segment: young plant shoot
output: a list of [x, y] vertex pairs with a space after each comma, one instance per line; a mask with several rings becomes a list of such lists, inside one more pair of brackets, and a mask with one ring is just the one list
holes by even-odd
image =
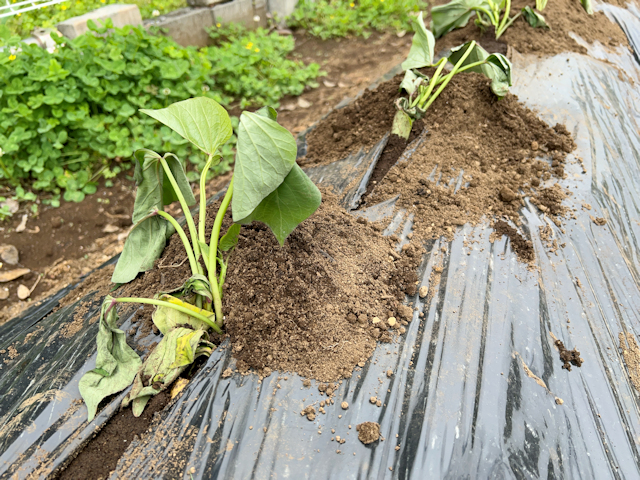
[[[182, 163], [171, 152], [163, 155], [144, 149], [135, 153], [135, 179], [138, 187], [133, 212], [133, 225], [111, 279], [116, 284], [128, 283], [141, 272], [151, 269], [161, 254], [169, 237], [176, 231], [184, 245], [192, 275], [183, 286], [172, 291], [160, 292], [153, 298], [105, 298], [101, 313], [96, 368], [84, 375], [80, 382], [80, 391], [87, 405], [89, 420], [93, 419], [100, 401], [132, 384], [132, 388], [123, 401], [123, 406], [132, 405], [134, 415], [139, 416], [150, 398], [170, 385], [200, 355], [210, 355], [215, 346], [209, 341], [210, 329], [221, 334], [224, 324], [222, 294], [230, 254], [237, 245], [240, 225], [260, 221], [268, 225], [281, 245], [295, 228], [317, 210], [322, 200], [319, 190], [296, 163], [297, 145], [291, 133], [277, 123], [275, 109], [266, 107], [254, 113], [242, 112], [237, 131], [237, 149], [234, 174], [218, 209], [209, 239], [205, 235], [205, 221], [207, 216], [206, 179], [208, 170], [220, 161], [220, 149], [232, 136], [231, 121], [226, 111], [216, 102], [204, 96], [172, 104], [164, 109], [142, 111], [175, 131], [208, 156], [200, 178], [199, 219], [197, 226], [188, 208], [196, 203]], [[155, 305], [152, 321], [164, 336], [143, 364], [126, 342], [124, 333], [117, 328], [116, 303], [134, 303]], [[163, 208], [176, 200], [180, 202], [186, 221], [187, 231]], [[221, 238], [223, 220], [231, 204], [233, 223]]]
[[[514, 16], [510, 18], [511, 0], [453, 0], [446, 4], [433, 7], [431, 12], [433, 33], [437, 39], [455, 29], [464, 27], [472, 17], [476, 15], [475, 23], [483, 30], [491, 26], [494, 27], [496, 40], [500, 38], [511, 24], [522, 14], [530, 25], [535, 28], [549, 28], [543, 16], [529, 7], [524, 8]], [[542, 1], [546, 4], [546, 0], [537, 0]]]
[[[500, 54], [490, 54], [473, 41], [452, 49], [450, 55], [434, 63], [435, 37], [425, 26], [421, 12], [416, 21], [415, 32], [408, 57], [402, 64], [405, 76], [400, 86], [409, 96], [400, 98], [395, 102], [398, 110], [394, 118], [392, 129], [392, 133], [408, 140], [413, 122], [423, 117], [427, 110], [446, 87], [455, 75], [467, 71], [482, 73], [491, 80], [491, 89], [500, 98], [507, 94], [511, 83], [511, 64], [507, 58]], [[418, 70], [425, 67], [433, 67], [437, 70], [430, 79]], [[448, 61], [454, 65], [450, 72], [444, 72], [444, 68]]]

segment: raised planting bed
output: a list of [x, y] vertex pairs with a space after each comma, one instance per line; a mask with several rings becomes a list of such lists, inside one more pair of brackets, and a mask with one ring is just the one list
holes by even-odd
[[[7, 393], [0, 404], [0, 469], [7, 476], [90, 478], [111, 474], [112, 478], [249, 478], [253, 477], [348, 478], [502, 477], [531, 478], [635, 478], [639, 472], [635, 441], [640, 425], [637, 405], [638, 301], [636, 198], [640, 190], [636, 159], [640, 140], [628, 113], [640, 108], [639, 70], [629, 51], [603, 54], [597, 45], [585, 55], [572, 52], [544, 58], [512, 52], [513, 88], [498, 101], [486, 76], [469, 71], [455, 75], [414, 126], [406, 149], [390, 136], [402, 76], [396, 76], [324, 118], [300, 140], [298, 162], [324, 194], [320, 208], [291, 233], [283, 248], [263, 223], [244, 225], [229, 264], [223, 299], [226, 335], [208, 337], [217, 347], [163, 393], [155, 396], [136, 427], [129, 409], [116, 413], [126, 390], [103, 403], [91, 424], [77, 387], [83, 374], [95, 366], [95, 336], [104, 295], [149, 297], [182, 284], [192, 274], [181, 240], [174, 236], [152, 269], [111, 293], [112, 262], [90, 276], [52, 312], [58, 297], [0, 328], [0, 347], [5, 350], [0, 386]], [[139, 353], [163, 338], [154, 331], [150, 307], [119, 309], [128, 341]], [[638, 31], [640, 20], [627, 10], [609, 6], [608, 12], [630, 31]], [[110, 445], [108, 465], [100, 445]], [[216, 212], [220, 197], [207, 211]], [[103, 460], [105, 471], [94, 469]]]

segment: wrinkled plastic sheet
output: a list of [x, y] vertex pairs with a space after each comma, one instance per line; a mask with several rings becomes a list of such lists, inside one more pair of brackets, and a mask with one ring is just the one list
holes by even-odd
[[[425, 286], [435, 264], [444, 267], [436, 293], [431, 300], [411, 298], [425, 318], [415, 317], [398, 343], [378, 345], [372, 359], [336, 390], [336, 404], [310, 422], [299, 413], [307, 405], [323, 400], [314, 384], [306, 389], [297, 375], [275, 373], [259, 382], [255, 375], [221, 378], [222, 371], [233, 364], [228, 343], [217, 349], [176, 400], [163, 411], [152, 433], [132, 443], [111, 478], [597, 478], [640, 478], [640, 409], [619, 345], [619, 333], [640, 337], [640, 244], [640, 94], [635, 83], [640, 81], [638, 57], [621, 51], [614, 56], [593, 45], [589, 57], [569, 53], [543, 59], [515, 56], [515, 94], [550, 124], [564, 123], [573, 134], [578, 147], [569, 160], [563, 185], [573, 192], [572, 204], [590, 203], [592, 211], [577, 208], [576, 217], [559, 228], [528, 202], [521, 212], [524, 229], [530, 234], [537, 254], [537, 270], [531, 271], [517, 259], [505, 237], [490, 243], [488, 224], [461, 227], [452, 242], [430, 241], [418, 274]], [[4, 355], [0, 370], [0, 476], [8, 478], [42, 478], [66, 462], [117, 409], [121, 396], [113, 400], [89, 425], [78, 391], [78, 379], [94, 365], [99, 298], [94, 298], [82, 329], [67, 339], [59, 333], [70, 323], [79, 302], [50, 313], [65, 290], [0, 328], [0, 349], [15, 348], [14, 359]], [[387, 138], [369, 152], [357, 152], [340, 162], [307, 170], [313, 180], [342, 194], [344, 208], [354, 208]], [[395, 208], [393, 199], [354, 214], [389, 221], [385, 234], [396, 233], [404, 244], [413, 219]], [[634, 50], [640, 50], [640, 10], [632, 4], [625, 9], [603, 4], [601, 8], [623, 27]], [[570, 348], [578, 347], [585, 362], [581, 369], [563, 370], [550, 331]], [[367, 446], [358, 442], [355, 426], [364, 421], [379, 421], [384, 440]], [[562, 248], [551, 254], [540, 239], [539, 227], [548, 225]], [[400, 161], [411, 161], [411, 153], [425, 137], [419, 137]], [[589, 215], [607, 218], [606, 226], [595, 226]], [[348, 441], [340, 446], [332, 440], [331, 429]], [[369, 403], [371, 395], [383, 400], [382, 408]], [[342, 401], [350, 403], [347, 411], [339, 408]]]

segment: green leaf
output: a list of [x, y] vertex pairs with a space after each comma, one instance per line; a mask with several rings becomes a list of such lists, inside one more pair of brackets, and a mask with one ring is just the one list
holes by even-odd
[[391, 133], [408, 140], [412, 127], [413, 120], [408, 114], [401, 110], [398, 110], [395, 115], [393, 120]]
[[[195, 329], [207, 330], [209, 327], [202, 321], [198, 319], [172, 308], [158, 305], [152, 315], [153, 322], [163, 335], [167, 334], [173, 329], [179, 326], [189, 326]], [[171, 303], [177, 303], [188, 308], [192, 308], [195, 312], [200, 313], [208, 317], [215, 314], [198, 308], [192, 305], [189, 305], [170, 295], [165, 294], [160, 296], [160, 300], [167, 301], [171, 301]]]
[[539, 13], [534, 10], [529, 6], [525, 6], [522, 10], [522, 13], [527, 22], [534, 28], [545, 28], [550, 29], [549, 25], [546, 22], [545, 18]]
[[593, 12], [591, 0], [580, 0], [583, 7], [587, 14], [592, 15], [593, 15]]
[[[512, 83], [511, 74], [511, 63], [504, 55], [496, 53], [490, 54], [477, 44], [461, 66], [467, 65], [481, 61], [486, 63], [467, 70], [483, 74], [491, 80], [491, 88], [495, 95], [501, 98], [507, 94]], [[470, 41], [461, 46], [452, 49], [448, 60], [455, 65], [469, 47]]]
[[96, 368], [88, 372], [80, 379], [79, 386], [80, 392], [87, 406], [88, 412], [88, 422], [94, 418], [99, 404], [103, 399], [128, 387], [132, 382], [142, 363], [140, 359], [133, 349], [127, 345], [125, 332], [117, 328], [118, 317], [115, 306], [112, 305], [112, 297], [107, 296], [103, 302], [100, 319], [99, 330], [97, 337], [97, 351]]
[[76, 190], [66, 190], [64, 193], [63, 197], [65, 201], [79, 203], [83, 201], [85, 197], [85, 195], [82, 191]]
[[432, 19], [431, 26], [435, 38], [439, 38], [452, 30], [466, 26], [469, 20], [474, 14], [476, 10], [481, 9], [491, 11], [491, 8], [487, 0], [453, 0], [447, 4], [433, 7], [431, 11], [431, 15]]
[[238, 241], [238, 236], [241, 228], [239, 224], [233, 223], [229, 228], [225, 234], [220, 240], [218, 247], [220, 251], [225, 252], [233, 248], [237, 245]]
[[251, 214], [264, 199], [280, 186], [295, 164], [297, 152], [297, 146], [294, 138], [290, 132], [273, 120], [258, 114], [244, 111], [241, 116], [238, 131], [237, 150], [234, 177], [235, 183], [232, 200], [232, 209], [234, 222], [244, 218]]
[[411, 48], [407, 58], [402, 64], [403, 70], [416, 69], [433, 65], [435, 41], [433, 33], [427, 29], [424, 23], [422, 11], [418, 17], [415, 22], [415, 33], [412, 42]]
[[277, 121], [277, 111], [273, 108], [269, 106], [264, 106], [255, 112], [255, 113], [264, 117], [269, 118], [274, 121]]
[[[191, 277], [181, 286], [174, 289], [162, 292], [163, 294], [168, 293], [174, 294], [177, 297], [185, 298], [194, 296], [195, 294], [200, 295], [209, 299], [212, 300], [211, 290], [211, 286], [208, 279], [204, 275], [196, 274]], [[206, 316], [210, 316], [212, 312], [199, 312]], [[192, 305], [187, 307], [187, 308], [191, 308]]]
[[207, 349], [198, 349], [200, 342], [209, 345], [206, 332], [202, 330], [195, 330], [188, 328], [178, 327], [168, 332], [149, 355], [135, 377], [131, 390], [122, 402], [122, 406], [125, 407], [132, 403], [133, 414], [137, 417], [141, 414], [146, 404], [151, 397], [164, 390], [178, 377], [191, 362], [187, 363], [189, 359], [193, 360], [200, 354], [208, 354]]
[[247, 224], [253, 221], [261, 221], [269, 226], [280, 244], [283, 245], [288, 235], [303, 221], [316, 211], [322, 200], [320, 191], [299, 166], [296, 164], [279, 187], [262, 201], [250, 215], [242, 219], [237, 223]]
[[111, 280], [114, 283], [127, 283], [134, 279], [139, 272], [146, 271], [152, 269], [155, 261], [162, 253], [166, 244], [166, 240], [173, 234], [174, 230], [168, 222], [162, 218], [154, 215], [145, 218], [137, 223], [128, 235], [122, 252], [115, 267]]
[[416, 91], [422, 82], [423, 82], [424, 78], [415, 74], [412, 70], [407, 70], [403, 79], [399, 87], [404, 90], [411, 95]]
[[141, 109], [140, 111], [165, 124], [206, 153], [211, 155], [215, 153], [218, 148], [228, 141], [233, 133], [229, 116], [225, 109], [212, 99], [205, 97], [198, 97], [174, 103], [166, 108], [157, 110]]

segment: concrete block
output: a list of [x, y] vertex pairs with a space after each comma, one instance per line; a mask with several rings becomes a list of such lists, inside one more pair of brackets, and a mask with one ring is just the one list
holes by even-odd
[[147, 29], [153, 26], [159, 27], [168, 30], [162, 33], [170, 37], [179, 44], [183, 46], [192, 46], [203, 47], [210, 44], [211, 39], [206, 30], [214, 25], [214, 17], [211, 8], [183, 8], [149, 20], [145, 20], [144, 24]]
[[267, 27], [268, 23], [268, 19], [267, 17], [268, 13], [267, 0], [253, 0], [254, 16], [254, 27]]
[[72, 39], [87, 32], [88, 30], [87, 22], [92, 19], [99, 25], [105, 20], [110, 18], [112, 20], [114, 27], [120, 28], [129, 25], [137, 26], [142, 25], [142, 20], [138, 5], [131, 5], [113, 4], [95, 10], [86, 14], [68, 19], [58, 24], [57, 29], [67, 38]]
[[267, 0], [268, 4], [268, 11], [282, 23], [286, 17], [292, 14], [299, 0]]
[[257, 27], [259, 22], [254, 21], [254, 16], [253, 0], [235, 0], [230, 2], [214, 6], [212, 10], [213, 10], [214, 19], [216, 23], [228, 23], [232, 22], [241, 24], [250, 29]]

